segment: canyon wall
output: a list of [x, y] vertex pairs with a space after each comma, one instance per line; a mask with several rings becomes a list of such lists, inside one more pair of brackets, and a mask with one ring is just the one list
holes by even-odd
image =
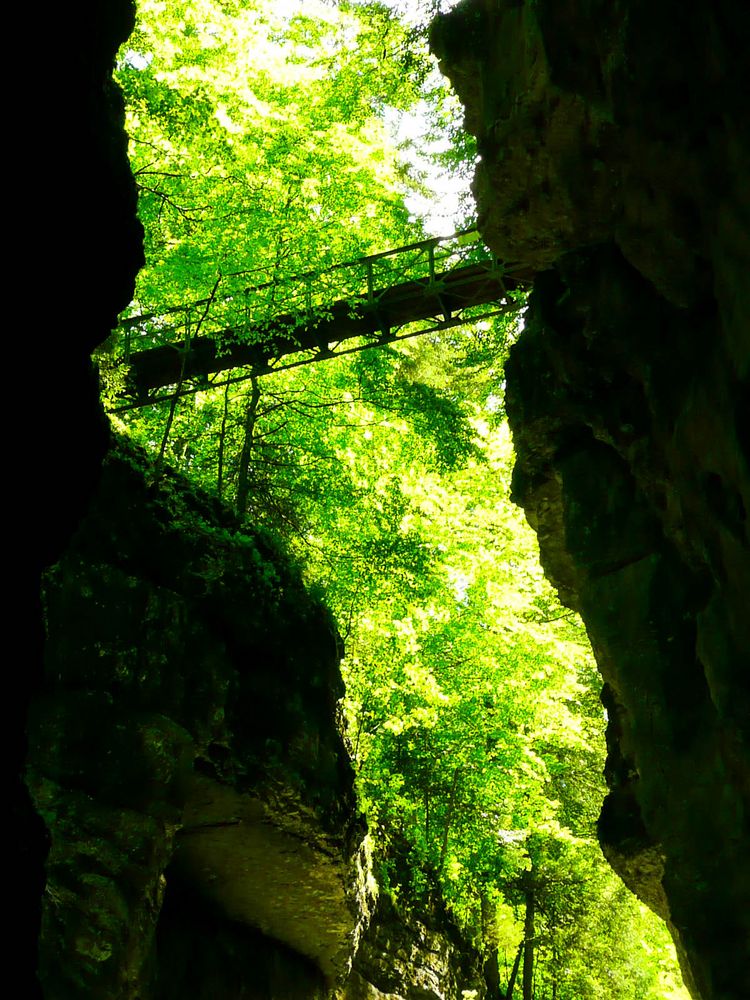
[[359, 812], [339, 715], [341, 642], [329, 611], [306, 591], [300, 574], [274, 541], [242, 524], [229, 510], [168, 470], [159, 470], [127, 439], [116, 439], [110, 449], [87, 512], [60, 559], [44, 575], [42, 595], [46, 638], [44, 682], [31, 703], [26, 780], [49, 835], [38, 974], [44, 996], [58, 1000], [158, 1000], [244, 997], [253, 1000], [377, 1000], [447, 1000], [469, 987], [483, 995], [482, 964], [443, 911], [411, 916], [377, 895], [365, 822]]
[[16, 153], [12, 171], [11, 241], [15, 270], [7, 308], [14, 331], [9, 339], [11, 370], [19, 376], [33, 368], [33, 377], [16, 379], [19, 414], [33, 405], [33, 417], [23, 421], [34, 430], [32, 441], [19, 434], [14, 473], [23, 485], [15, 525], [23, 542], [14, 547], [13, 621], [19, 621], [24, 663], [9, 672], [9, 701], [14, 707], [5, 725], [10, 759], [9, 811], [14, 862], [8, 889], [8, 908], [14, 915], [9, 935], [10, 976], [21, 996], [40, 996], [35, 970], [47, 833], [30, 803], [24, 780], [27, 705], [43, 682], [43, 632], [39, 594], [41, 571], [61, 554], [95, 486], [109, 433], [98, 399], [98, 385], [90, 360], [91, 350], [108, 336], [119, 311], [129, 303], [142, 257], [142, 231], [136, 216], [136, 191], [128, 160], [122, 101], [111, 77], [116, 51], [132, 30], [135, 6], [132, 0], [86, 0], [76, 5], [25, 6], [18, 14], [19, 34], [34, 39], [34, 70], [8, 106]]
[[518, 456], [512, 492], [538, 534], [543, 564], [565, 603], [583, 615], [604, 680], [603, 702], [608, 716], [608, 797], [598, 825], [603, 852], [627, 884], [667, 921], [675, 937], [687, 984], [702, 1000], [740, 1000], [750, 994], [750, 842], [748, 834], [750, 691], [750, 138], [748, 123], [750, 13], [744, 4], [549, 0], [466, 0], [433, 26], [432, 45], [466, 108], [466, 126], [477, 138], [480, 158], [475, 180], [480, 232], [501, 259], [533, 266], [538, 272], [523, 330], [506, 366], [506, 403]]
[[[307, 594], [299, 576], [272, 542], [239, 527], [232, 515], [170, 473], [157, 474], [137, 449], [120, 440], [108, 453], [93, 502], [62, 557], [44, 577], [43, 602], [46, 633], [45, 681], [30, 710], [28, 780], [35, 803], [50, 832], [39, 973], [46, 997], [123, 998], [238, 995], [269, 997], [324, 995], [346, 976], [370, 912], [371, 879], [348, 757], [336, 724], [338, 699], [342, 694], [337, 630], [327, 610]], [[218, 932], [206, 938], [200, 930], [213, 924]]]

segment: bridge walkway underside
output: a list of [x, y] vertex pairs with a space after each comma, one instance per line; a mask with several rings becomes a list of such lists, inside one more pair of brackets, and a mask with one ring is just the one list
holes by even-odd
[[[186, 337], [178, 343], [128, 351], [129, 372], [127, 394], [132, 402], [126, 407], [148, 405], [156, 400], [154, 393], [169, 387], [178, 387], [182, 393], [207, 387], [217, 374], [247, 367], [256, 375], [264, 375], [285, 367], [308, 363], [442, 329], [518, 308], [517, 298], [511, 294], [528, 286], [528, 277], [518, 273], [509, 274], [494, 262], [478, 262], [435, 276], [431, 281], [409, 281], [378, 292], [360, 301], [336, 301], [317, 316], [313, 308], [308, 315], [290, 314], [278, 316], [261, 326], [238, 327], [208, 336]], [[282, 364], [284, 358], [300, 355], [292, 364]], [[349, 345], [354, 339], [361, 341], [355, 348]], [[479, 305], [488, 308], [478, 313]]]

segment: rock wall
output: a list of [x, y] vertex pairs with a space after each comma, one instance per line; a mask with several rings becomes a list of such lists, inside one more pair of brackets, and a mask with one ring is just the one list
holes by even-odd
[[429, 911], [401, 912], [386, 895], [379, 899], [370, 925], [355, 956], [351, 975], [345, 986], [341, 1000], [459, 1000], [463, 997], [481, 1000], [487, 995], [479, 955], [461, 935], [443, 908], [435, 906]]
[[38, 971], [45, 997], [57, 1000], [173, 1000], [240, 996], [252, 1000], [447, 1000], [470, 988], [484, 996], [479, 958], [437, 906], [420, 916], [400, 914], [386, 897], [376, 902], [365, 824], [358, 812], [352, 773], [336, 717], [342, 688], [338, 634], [328, 612], [306, 592], [299, 575], [270, 540], [241, 528], [232, 514], [173, 474], [156, 472], [138, 448], [119, 439], [109, 452], [92, 504], [60, 560], [45, 574], [43, 597], [46, 640], [44, 685], [31, 704], [27, 781], [50, 836]]
[[[230, 514], [168, 473], [157, 477], [137, 450], [121, 441], [108, 455], [93, 503], [61, 560], [45, 575], [44, 604], [47, 639], [44, 686], [31, 705], [27, 781], [51, 836], [40, 955], [40, 980], [48, 998], [217, 997], [234, 982], [237, 994], [265, 1000], [322, 996], [346, 977], [370, 908], [364, 824], [357, 812], [351, 768], [335, 721], [341, 689], [338, 636], [329, 614], [307, 592], [281, 552], [263, 538], [241, 531]], [[215, 935], [196, 945], [204, 927], [214, 926]]]
[[539, 270], [522, 334], [506, 366], [507, 407], [517, 449], [514, 494], [538, 534], [543, 564], [566, 604], [582, 612], [605, 682], [603, 700], [609, 717], [607, 777], [610, 789], [598, 827], [604, 852], [626, 883], [671, 924], [690, 990], [705, 1000], [737, 1000], [750, 994], [750, 885], [748, 803], [750, 796], [750, 526], [750, 118], [748, 114], [750, 11], [745, 4], [577, 0], [467, 0], [433, 27], [432, 44], [465, 105], [467, 126], [477, 137], [481, 158], [475, 182], [481, 232], [498, 256]]
[[24, 663], [7, 674], [6, 698], [14, 706], [6, 721], [10, 782], [7, 793], [13, 870], [6, 886], [6, 904], [14, 916], [7, 940], [8, 977], [24, 997], [40, 996], [35, 974], [44, 860], [48, 844], [45, 829], [31, 806], [23, 777], [26, 748], [26, 717], [29, 700], [41, 685], [43, 633], [39, 597], [40, 572], [60, 555], [93, 490], [109, 433], [98, 400], [98, 387], [89, 352], [109, 335], [118, 312], [128, 304], [142, 256], [142, 232], [136, 217], [136, 190], [129, 166], [122, 103], [110, 77], [116, 52], [131, 30], [134, 14], [133, 0], [84, 0], [80, 4], [25, 5], [16, 19], [18, 37], [33, 38], [33, 71], [8, 108], [16, 155], [7, 187], [13, 270], [6, 297], [6, 316], [13, 331], [6, 341], [25, 433], [13, 435], [16, 453], [11, 463], [20, 484], [13, 531], [23, 540], [10, 559], [14, 596], [11, 620], [18, 623]]

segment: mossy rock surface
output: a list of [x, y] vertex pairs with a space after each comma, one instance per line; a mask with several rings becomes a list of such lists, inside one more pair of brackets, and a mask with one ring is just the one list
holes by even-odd
[[[230, 921], [236, 936], [266, 934], [269, 956], [279, 948], [302, 954], [302, 967], [316, 970], [311, 981], [331, 982], [345, 974], [367, 909], [361, 860], [362, 825], [357, 813], [352, 774], [337, 724], [337, 702], [343, 691], [339, 668], [340, 643], [330, 613], [306, 591], [298, 571], [275, 541], [242, 525], [226, 510], [167, 470], [159, 478], [141, 450], [120, 439], [107, 458], [97, 495], [65, 554], [45, 577], [44, 602], [47, 635], [44, 690], [31, 707], [28, 782], [51, 836], [40, 968], [45, 994], [58, 1000], [69, 997], [140, 998], [170, 995], [160, 972], [158, 938], [167, 939], [172, 962], [177, 946], [161, 912], [171, 879], [185, 898], [202, 899], [196, 920]], [[282, 898], [284, 877], [303, 900], [301, 871], [288, 875], [281, 860], [304, 858], [306, 878], [316, 890], [294, 913], [269, 910], [263, 894]], [[206, 790], [227, 808], [204, 822]], [[231, 974], [252, 981], [259, 969], [239, 968]], [[232, 877], [234, 863], [248, 870], [244, 881]]]

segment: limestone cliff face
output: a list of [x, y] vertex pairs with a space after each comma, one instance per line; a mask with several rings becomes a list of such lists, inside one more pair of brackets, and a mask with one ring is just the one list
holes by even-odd
[[584, 616], [605, 683], [603, 699], [609, 718], [607, 779], [611, 790], [599, 822], [603, 851], [628, 884], [671, 923], [689, 987], [705, 1000], [737, 1000], [750, 994], [750, 881], [748, 815], [750, 792], [750, 280], [750, 133], [748, 125], [750, 14], [743, 4], [650, 2], [467, 0], [433, 29], [433, 44], [467, 109], [466, 124], [477, 136], [481, 160], [476, 179], [480, 230], [498, 255], [539, 269], [525, 328], [507, 366], [507, 406], [518, 454], [513, 493], [538, 533], [544, 567], [565, 601]]
[[348, 759], [336, 723], [336, 702], [341, 693], [337, 632], [327, 611], [309, 596], [282, 554], [265, 539], [240, 531], [227, 511], [168, 474], [155, 483], [142, 455], [122, 442], [108, 456], [93, 504], [61, 560], [47, 573], [44, 590], [47, 643], [44, 688], [31, 705], [27, 783], [51, 834], [40, 953], [40, 980], [49, 998], [145, 998], [247, 996], [266, 1000], [323, 996], [345, 978], [369, 914], [368, 870]]
[[380, 896], [372, 920], [355, 957], [351, 975], [346, 983], [341, 1000], [459, 1000], [464, 996], [482, 1000], [487, 994], [479, 956], [462, 937], [444, 910], [438, 907], [429, 912], [403, 914], [397, 909], [387, 896]]

